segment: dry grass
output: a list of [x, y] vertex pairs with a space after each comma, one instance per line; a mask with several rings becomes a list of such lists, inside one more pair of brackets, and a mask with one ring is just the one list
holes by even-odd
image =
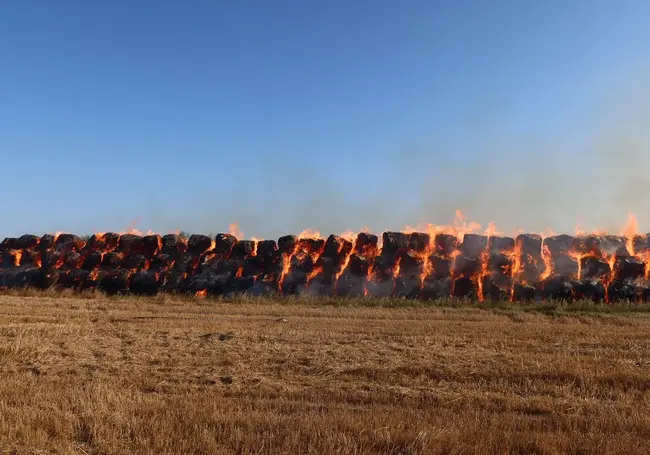
[[484, 309], [384, 301], [377, 305], [331, 301], [198, 301], [168, 297], [109, 299], [96, 294], [86, 298], [25, 292], [0, 298], [0, 453], [161, 454], [287, 453], [362, 454], [494, 453], [647, 453], [650, 442], [650, 314], [635, 306], [603, 307], [581, 304], [517, 308], [495, 303]]

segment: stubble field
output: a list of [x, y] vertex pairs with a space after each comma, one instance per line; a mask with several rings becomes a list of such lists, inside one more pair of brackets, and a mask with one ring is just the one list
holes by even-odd
[[511, 307], [507, 305], [421, 305], [399, 302], [347, 303], [311, 300], [241, 300], [232, 302], [174, 298], [106, 298], [24, 293], [0, 296], [0, 453], [157, 454], [284, 454], [575, 453], [647, 453], [650, 445], [650, 312], [644, 307]]

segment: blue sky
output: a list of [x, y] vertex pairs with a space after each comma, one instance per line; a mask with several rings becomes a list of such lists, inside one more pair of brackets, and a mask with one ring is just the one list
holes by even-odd
[[[643, 198], [627, 197], [645, 187], [646, 178], [637, 166], [650, 155], [644, 131], [650, 70], [650, 1], [455, 1], [282, 1], [270, 2], [166, 1], [58, 2], [21, 0], [0, 5], [0, 152], [5, 198], [0, 222], [3, 235], [61, 230], [79, 232], [123, 230], [136, 221], [139, 230], [219, 232], [235, 220], [247, 236], [274, 236], [311, 227], [330, 232], [367, 227], [377, 231], [420, 222], [449, 223], [458, 207], [483, 224], [491, 221], [508, 228], [565, 230], [576, 224], [624, 223], [626, 212], [650, 209]], [[620, 141], [624, 142], [630, 161], [619, 161]], [[590, 181], [577, 182], [576, 172], [591, 175]], [[612, 160], [625, 166], [612, 174]]]

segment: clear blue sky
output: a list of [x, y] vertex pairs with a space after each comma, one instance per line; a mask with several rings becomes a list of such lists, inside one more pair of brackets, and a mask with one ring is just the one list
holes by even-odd
[[[618, 90], [650, 66], [650, 1], [327, 1], [79, 1], [19, 0], [0, 3], [0, 146], [3, 188], [0, 234], [70, 230], [80, 233], [124, 229], [136, 220], [140, 229], [218, 232], [237, 220], [247, 235], [269, 236], [310, 227], [325, 229], [392, 228], [424, 219], [442, 224], [453, 219], [452, 205], [469, 201], [470, 193], [458, 199], [465, 165], [470, 179], [490, 160], [489, 181], [502, 182], [535, 170], [540, 155], [558, 158], [571, 167], [590, 156], [585, 151], [595, 127], [595, 115], [614, 89]], [[443, 188], [435, 182], [447, 182], [452, 169], [460, 179]], [[467, 182], [472, 194], [482, 190]]]

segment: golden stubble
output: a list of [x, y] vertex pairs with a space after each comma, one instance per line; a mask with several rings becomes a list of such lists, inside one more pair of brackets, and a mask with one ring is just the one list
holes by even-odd
[[269, 299], [225, 301], [195, 300], [165, 296], [153, 298], [107, 298], [100, 295], [75, 296], [34, 293], [0, 296], [0, 453], [159, 454], [288, 453], [415, 454], [444, 453], [644, 453], [650, 443], [650, 319], [646, 312], [543, 312], [494, 307], [327, 304], [314, 298], [280, 302]]

